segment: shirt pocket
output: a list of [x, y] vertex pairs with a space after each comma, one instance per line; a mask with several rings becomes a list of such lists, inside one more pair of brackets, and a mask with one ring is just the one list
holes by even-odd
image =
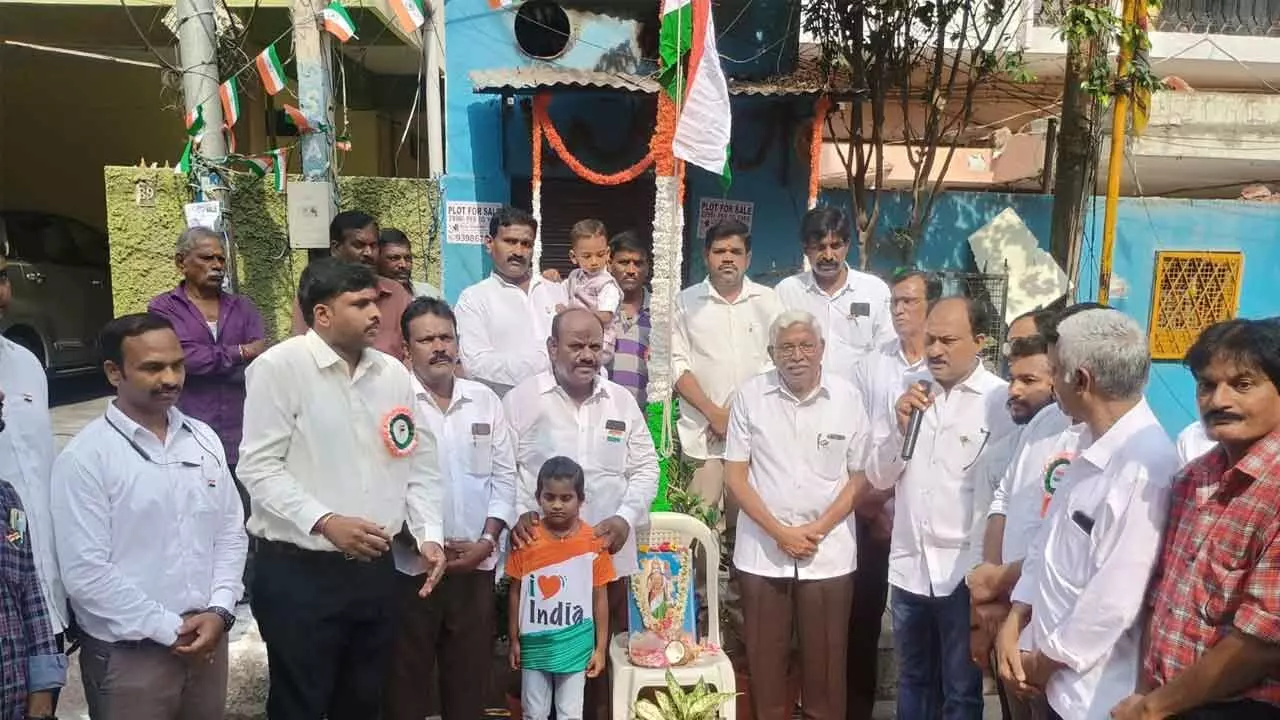
[[1081, 591], [1093, 570], [1093, 554], [1094, 542], [1091, 530], [1087, 530], [1076, 520], [1089, 521], [1096, 525], [1098, 511], [1069, 505], [1058, 521], [1059, 525], [1056, 532], [1051, 534], [1043, 565], [1056, 575], [1073, 591]]
[[1211, 533], [1201, 546], [1201, 551], [1207, 553], [1205, 572], [1201, 573], [1202, 582], [1198, 583], [1199, 604], [1206, 620], [1215, 625], [1228, 624], [1239, 605], [1242, 595], [1241, 590], [1248, 581], [1248, 576], [1255, 563], [1255, 551], [1248, 534], [1228, 533], [1216, 535]]
[[480, 477], [489, 477], [492, 473], [492, 453], [493, 439], [489, 426], [477, 427], [481, 424], [473, 424], [470, 433], [470, 443], [468, 448], [467, 465], [467, 472], [472, 475]]
[[847, 456], [850, 439], [847, 434], [837, 433], [825, 433], [819, 432], [817, 436], [817, 446], [814, 470], [822, 479], [838, 482], [847, 478]]
[[938, 484], [937, 491], [931, 494], [929, 515], [931, 528], [930, 534], [935, 546], [942, 548], [963, 548], [969, 540], [974, 516], [973, 500], [974, 490], [972, 484], [963, 484], [953, 489]]
[[627, 425], [621, 421], [611, 420], [606, 422], [601, 430], [597, 440], [597, 459], [602, 469], [610, 473], [622, 474], [625, 467], [627, 448]]

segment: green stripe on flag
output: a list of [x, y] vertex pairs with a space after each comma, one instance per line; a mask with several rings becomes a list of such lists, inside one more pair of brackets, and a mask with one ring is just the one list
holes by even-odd
[[676, 10], [663, 15], [661, 19], [659, 39], [659, 49], [660, 71], [658, 75], [658, 81], [671, 98], [679, 103], [683, 98], [684, 88], [688, 80], [688, 71], [680, 72], [692, 46], [693, 27], [692, 14], [692, 3], [686, 3]]

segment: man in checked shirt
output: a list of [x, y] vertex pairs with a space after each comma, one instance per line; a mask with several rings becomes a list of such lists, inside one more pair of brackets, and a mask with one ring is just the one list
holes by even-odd
[[1182, 720], [1258, 720], [1280, 716], [1280, 318], [1261, 320], [1231, 320], [1207, 328], [1186, 354], [1185, 363], [1195, 377], [1197, 401], [1207, 435], [1219, 445], [1189, 464], [1175, 477], [1167, 531], [1150, 591], [1145, 656], [1137, 693], [1120, 702], [1110, 713], [1117, 720], [1143, 720], [1172, 717]]

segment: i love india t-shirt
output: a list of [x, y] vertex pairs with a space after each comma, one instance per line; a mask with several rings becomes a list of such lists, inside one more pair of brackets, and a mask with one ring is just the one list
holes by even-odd
[[534, 527], [534, 540], [524, 547], [512, 550], [507, 561], [506, 574], [520, 580], [519, 624], [522, 668], [555, 673], [578, 673], [586, 669], [595, 646], [595, 629], [592, 598], [594, 588], [602, 586], [615, 579], [612, 560], [590, 526], [582, 522], [575, 532], [561, 539], [549, 534], [542, 525]]

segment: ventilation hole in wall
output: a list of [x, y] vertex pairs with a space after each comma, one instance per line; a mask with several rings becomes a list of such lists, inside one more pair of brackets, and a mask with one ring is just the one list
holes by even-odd
[[553, 59], [564, 53], [568, 46], [571, 29], [570, 21], [567, 13], [559, 4], [550, 0], [532, 0], [522, 4], [517, 12], [514, 25], [515, 37], [518, 47], [526, 54], [537, 59]]

